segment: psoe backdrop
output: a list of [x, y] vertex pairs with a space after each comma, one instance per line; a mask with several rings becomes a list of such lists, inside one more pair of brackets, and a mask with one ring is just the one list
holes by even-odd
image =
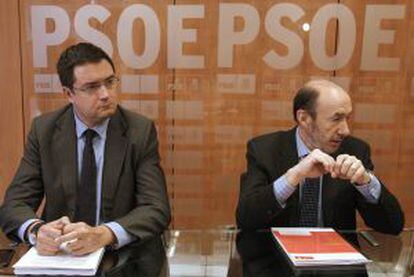
[[20, 0], [0, 2], [0, 33], [4, 39], [0, 41], [1, 134], [0, 143], [2, 158], [0, 165], [0, 184], [2, 193], [10, 181], [22, 151], [24, 137], [34, 116], [66, 104], [54, 66], [58, 56], [68, 45], [81, 41], [89, 41], [102, 47], [115, 61], [121, 81], [120, 94], [121, 104], [153, 119], [158, 127], [163, 166], [166, 172], [174, 219], [173, 227], [210, 227], [234, 223], [234, 211], [237, 199], [239, 175], [245, 168], [245, 143], [251, 136], [292, 126], [291, 101], [296, 89], [309, 79], [322, 77], [333, 80], [348, 90], [354, 102], [354, 112], [351, 124], [353, 133], [371, 142], [377, 173], [402, 202], [407, 215], [407, 225], [413, 226], [414, 214], [410, 215], [414, 194], [410, 182], [414, 177], [414, 135], [413, 40], [412, 1], [359, 1], [355, 0], [331, 1], [262, 1], [84, 1]]

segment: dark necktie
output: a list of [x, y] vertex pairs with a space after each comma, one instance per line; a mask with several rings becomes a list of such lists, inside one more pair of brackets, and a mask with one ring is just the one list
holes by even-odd
[[96, 164], [93, 146], [92, 141], [97, 133], [93, 129], [88, 129], [84, 132], [85, 140], [85, 145], [83, 153], [80, 183], [77, 189], [76, 209], [75, 214], [75, 221], [81, 221], [86, 223], [92, 226], [96, 226], [96, 190], [97, 182], [96, 178], [97, 174]]
[[301, 209], [300, 208], [299, 227], [317, 227], [318, 211], [318, 205], [320, 185], [320, 178], [306, 178], [302, 188]]

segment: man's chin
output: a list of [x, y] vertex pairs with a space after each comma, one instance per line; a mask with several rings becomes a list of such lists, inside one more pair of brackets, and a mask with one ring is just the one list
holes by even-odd
[[338, 150], [341, 144], [342, 143], [333, 143], [329, 145], [328, 145], [323, 148], [323, 151], [328, 154], [332, 154]]
[[109, 117], [113, 115], [114, 114], [115, 114], [117, 107], [117, 105], [112, 105], [107, 107], [106, 107], [101, 110], [101, 113], [102, 117]]

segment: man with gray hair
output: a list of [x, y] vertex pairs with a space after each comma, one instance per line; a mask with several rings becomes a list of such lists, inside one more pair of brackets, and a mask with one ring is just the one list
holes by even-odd
[[241, 176], [240, 194], [237, 212], [237, 223], [241, 229], [257, 229], [275, 226], [282, 227], [330, 227], [342, 230], [354, 230], [356, 226], [356, 209], [368, 226], [385, 233], [396, 234], [400, 233], [404, 225], [404, 215], [397, 200], [374, 174], [369, 145], [365, 142], [350, 135], [348, 120], [352, 111], [352, 104], [348, 93], [338, 85], [326, 80], [315, 80], [307, 83], [297, 92], [293, 102], [293, 113], [297, 126], [290, 130], [277, 132], [260, 136], [249, 141], [247, 147], [247, 171]]

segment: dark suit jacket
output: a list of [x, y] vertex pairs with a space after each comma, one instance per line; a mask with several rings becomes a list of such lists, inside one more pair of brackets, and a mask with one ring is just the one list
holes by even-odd
[[[254, 229], [267, 228], [273, 226], [298, 226], [299, 208], [299, 190], [295, 191], [287, 200], [285, 208], [280, 206], [273, 193], [273, 182], [298, 162], [298, 157], [294, 129], [272, 133], [255, 138], [248, 142], [247, 159], [247, 172], [241, 176], [240, 194], [236, 217], [238, 226], [243, 229]], [[397, 200], [381, 183], [381, 194], [378, 204], [371, 204], [366, 201], [363, 196], [349, 181], [340, 179], [332, 179], [330, 175], [326, 173], [323, 177], [322, 206], [324, 226], [344, 230], [354, 230], [356, 226], [356, 210], [358, 210], [367, 225], [381, 232], [397, 234], [402, 230], [404, 223], [404, 215]], [[373, 170], [373, 165], [370, 156], [370, 148], [365, 142], [353, 137], [347, 137], [343, 142], [340, 148], [333, 154], [333, 158], [342, 153], [353, 155], [360, 159], [367, 169]]]
[[[160, 233], [167, 227], [170, 221], [170, 209], [167, 195], [164, 175], [159, 163], [158, 143], [156, 131], [153, 123], [144, 117], [119, 107], [109, 122], [105, 148], [102, 187], [102, 203], [101, 218], [106, 222], [115, 220], [130, 233], [141, 239]], [[66, 215], [73, 221], [74, 216], [76, 197], [76, 189], [78, 180], [77, 143], [73, 110], [72, 106], [68, 105], [61, 109], [51, 113], [40, 116], [34, 119], [26, 144], [24, 154], [16, 174], [6, 193], [3, 205], [0, 209], [0, 225], [8, 237], [17, 240], [17, 230], [26, 220], [36, 217], [35, 213], [45, 196], [46, 201], [42, 215], [42, 219], [48, 222]]]

